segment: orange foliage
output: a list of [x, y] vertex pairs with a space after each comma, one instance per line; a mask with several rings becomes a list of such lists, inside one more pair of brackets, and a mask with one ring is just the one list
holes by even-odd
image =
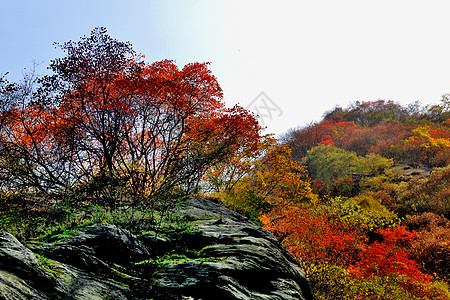
[[268, 213], [261, 216], [261, 221], [265, 228], [269, 229], [280, 239], [282, 243], [289, 251], [293, 255], [300, 260], [314, 261], [323, 263], [327, 262], [339, 265], [347, 265], [354, 260], [358, 250], [361, 246], [362, 238], [358, 236], [357, 232], [339, 222], [338, 220], [334, 220], [324, 212], [313, 208], [315, 204], [295, 205], [291, 203], [284, 202], [275, 209]]
[[[152, 194], [160, 188], [166, 190], [176, 186], [190, 190], [195, 188], [206, 169], [236, 152], [257, 148], [260, 127], [254, 115], [241, 107], [226, 108], [222, 101], [223, 93], [216, 79], [208, 68], [208, 63], [191, 63], [179, 70], [173, 61], [166, 60], [147, 65], [133, 51], [130, 44], [117, 41], [108, 36], [105, 28], [95, 28], [89, 37], [84, 37], [78, 42], [66, 42], [61, 47], [68, 56], [52, 60], [51, 67], [56, 75], [41, 79], [36, 99], [23, 103], [21, 109], [17, 108], [8, 127], [3, 128], [2, 135], [7, 137], [6, 143], [14, 150], [20, 149], [13, 154], [25, 159], [27, 173], [36, 179], [33, 185], [39, 185], [45, 176], [49, 181], [64, 177], [58, 184], [64, 188], [91, 181], [95, 176], [109, 186], [127, 186], [134, 195], [144, 191]], [[65, 154], [66, 160], [59, 159]]]
[[375, 275], [380, 277], [396, 275], [404, 275], [413, 280], [424, 283], [428, 283], [432, 277], [423, 273], [419, 270], [417, 262], [409, 257], [408, 249], [414, 241], [416, 233], [408, 231], [404, 226], [400, 226], [394, 229], [376, 230], [384, 239], [380, 242], [376, 241], [359, 253], [359, 259], [350, 270], [354, 275], [362, 277], [368, 277]]

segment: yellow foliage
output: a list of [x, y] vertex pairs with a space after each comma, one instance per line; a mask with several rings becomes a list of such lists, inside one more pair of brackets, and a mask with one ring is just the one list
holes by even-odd
[[421, 144], [421, 146], [427, 148], [433, 147], [438, 148], [450, 148], [450, 140], [446, 138], [435, 138], [431, 136], [431, 130], [430, 126], [424, 125], [426, 126], [420, 126], [413, 130], [412, 129], [413, 136], [405, 141], [409, 143], [419, 139], [425, 142]]

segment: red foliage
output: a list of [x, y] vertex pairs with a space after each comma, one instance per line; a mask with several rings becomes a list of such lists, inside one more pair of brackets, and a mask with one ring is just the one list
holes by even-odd
[[418, 120], [424, 117], [418, 113], [409, 115], [408, 110], [390, 101], [381, 101], [357, 103], [348, 109], [337, 108], [333, 111], [328, 113], [321, 122], [313, 124], [301, 129], [290, 131], [284, 138], [285, 143], [291, 148], [295, 159], [299, 161], [306, 155], [307, 151], [318, 145], [330, 145], [354, 152], [358, 155], [364, 156], [370, 153], [379, 154], [384, 157], [393, 158], [398, 162], [407, 163], [420, 163], [431, 167], [447, 165], [450, 161], [450, 127], [444, 122], [437, 124], [423, 120], [420, 126], [409, 121], [414, 118]]
[[407, 231], [403, 225], [394, 229], [377, 230], [377, 232], [383, 236], [383, 241], [379, 242], [377, 240], [359, 253], [359, 259], [355, 265], [349, 269], [353, 274], [359, 277], [367, 278], [373, 275], [380, 277], [404, 275], [413, 280], [424, 283], [428, 283], [432, 277], [420, 271], [417, 262], [410, 258], [407, 249], [413, 242], [415, 236], [414, 232]]
[[341, 122], [337, 122], [330, 120], [326, 120], [319, 123], [313, 124], [299, 130], [292, 131], [285, 137], [287, 145], [291, 148], [294, 159], [299, 160], [306, 155], [307, 151], [318, 145], [331, 145], [339, 147], [346, 142], [345, 138], [349, 132], [353, 132], [356, 128], [355, 123], [345, 121]]
[[419, 163], [431, 167], [442, 167], [448, 165], [450, 162], [450, 128], [430, 123], [416, 127], [412, 129], [409, 137], [396, 144], [393, 145], [393, 149], [399, 158], [407, 162]]
[[[5, 137], [0, 148], [12, 149], [12, 156], [23, 158], [25, 162], [24, 170], [28, 184], [41, 187], [44, 180], [50, 189], [65, 188], [89, 182], [96, 175], [110, 186], [115, 185], [121, 180], [131, 184], [133, 194], [178, 186], [190, 190], [197, 184], [206, 169], [235, 152], [257, 149], [260, 129], [256, 117], [241, 107], [226, 108], [223, 102], [223, 93], [216, 79], [208, 68], [208, 63], [191, 63], [179, 70], [173, 61], [166, 60], [147, 65], [135, 55], [129, 43], [120, 42], [107, 35], [105, 28], [95, 28], [89, 37], [84, 37], [78, 42], [66, 42], [61, 47], [68, 55], [52, 61], [51, 68], [55, 72], [55, 76], [42, 78], [36, 104], [24, 103], [14, 116], [13, 120], [1, 129], [0, 136]], [[67, 159], [56, 157], [56, 152]]]
[[333, 220], [327, 213], [316, 211], [311, 204], [300, 206], [287, 203], [284, 205], [280, 205], [274, 210], [269, 213], [262, 215], [261, 220], [265, 227], [273, 232], [282, 242], [289, 252], [299, 259], [304, 260], [310, 260], [318, 262], [328, 262], [339, 265], [346, 265], [353, 261], [360, 245], [361, 239], [355, 231], [336, 220]]

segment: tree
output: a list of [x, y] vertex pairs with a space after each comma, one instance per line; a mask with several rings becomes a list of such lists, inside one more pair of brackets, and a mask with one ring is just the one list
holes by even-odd
[[323, 122], [311, 124], [303, 128], [289, 131], [281, 138], [282, 142], [291, 148], [293, 157], [295, 160], [300, 162], [306, 155], [309, 150], [319, 145], [330, 145], [340, 147], [350, 142], [347, 139], [353, 135], [357, 130], [356, 125], [352, 122], [344, 121], [336, 122], [333, 120], [324, 120]]
[[217, 194], [225, 205], [239, 211], [257, 221], [261, 213], [264, 213], [277, 206], [285, 201], [298, 202], [304, 202], [315, 196], [312, 194], [309, 180], [307, 176], [305, 167], [300, 165], [292, 159], [290, 148], [279, 144], [272, 136], [265, 136], [260, 142], [257, 154], [257, 157], [250, 158], [239, 153], [231, 161], [227, 161], [213, 167], [208, 175], [206, 179], [220, 189]]
[[[280, 205], [273, 210], [261, 216], [261, 220], [265, 228], [273, 232], [287, 249], [297, 258], [302, 261], [307, 261], [312, 264], [329, 263], [336, 265], [347, 265], [353, 261], [364, 238], [359, 236], [353, 229], [338, 220], [331, 218], [329, 214], [317, 207], [318, 203], [313, 201], [309, 203], [297, 204], [288, 201], [284, 201], [282, 205]], [[314, 267], [303, 265], [307, 269], [311, 269]]]
[[399, 104], [392, 101], [378, 100], [376, 101], [371, 101], [361, 102], [357, 101], [349, 106], [348, 108], [344, 109], [337, 107], [333, 110], [324, 114], [324, 120], [332, 120], [336, 122], [348, 121], [353, 122], [361, 126], [372, 126], [376, 124], [380, 124], [387, 121], [396, 121], [403, 122], [409, 115], [410, 110], [404, 108]]
[[360, 258], [351, 270], [356, 275], [362, 277], [369, 277], [375, 275], [380, 277], [396, 275], [403, 275], [414, 280], [425, 283], [429, 282], [432, 276], [422, 273], [419, 269], [417, 262], [410, 258], [407, 250], [413, 242], [416, 233], [408, 231], [402, 226], [392, 229], [376, 230], [383, 238], [382, 242], [376, 241], [371, 244], [365, 249], [358, 254]]
[[450, 94], [446, 94], [444, 95], [443, 95], [441, 100], [441, 104], [427, 106], [427, 117], [432, 121], [438, 123], [447, 122], [450, 117]]
[[[50, 66], [55, 74], [40, 79], [31, 100], [13, 112], [19, 117], [4, 132], [12, 135], [11, 139], [3, 142], [13, 149], [31, 147], [32, 151], [27, 152], [28, 160], [43, 170], [48, 169], [49, 164], [42, 154], [42, 148], [58, 167], [58, 172], [64, 180], [59, 180], [52, 168], [39, 178], [59, 183], [52, 188], [73, 189], [88, 188], [98, 193], [100, 197], [115, 198], [119, 190], [136, 201], [153, 203], [154, 199], [167, 197], [174, 188], [178, 187], [188, 192], [194, 190], [206, 169], [240, 149], [256, 147], [260, 129], [254, 116], [241, 107], [226, 108], [222, 101], [222, 91], [216, 79], [211, 73], [207, 63], [192, 63], [179, 70], [173, 62], [168, 60], [147, 64], [133, 50], [130, 44], [118, 41], [107, 34], [105, 28], [95, 28], [90, 35], [77, 42], [70, 41], [59, 46], [68, 54], [64, 57], [53, 60]], [[24, 167], [27, 174], [38, 174], [34, 165], [29, 164]], [[64, 161], [54, 154], [56, 150], [66, 155]], [[25, 154], [15, 150], [14, 155], [21, 157]]]
[[344, 188], [341, 184], [348, 184], [353, 185], [354, 177], [363, 176], [375, 175], [379, 174], [392, 165], [393, 161], [382, 157], [376, 154], [370, 154], [364, 157], [358, 156], [353, 152], [327, 145], [320, 145], [309, 150], [304, 162], [308, 169], [311, 178], [319, 180], [324, 183], [327, 188], [331, 190], [335, 187]]
[[2, 102], [0, 137], [0, 153], [2, 181], [2, 185], [6, 190], [13, 187], [25, 190], [36, 189], [43, 191], [50, 189], [60, 188], [66, 185], [70, 176], [66, 169], [71, 167], [71, 163], [67, 160], [71, 157], [69, 152], [61, 146], [67, 142], [66, 137], [70, 132], [70, 128], [66, 127], [64, 123], [59, 121], [52, 111], [35, 102], [36, 90], [35, 86], [36, 78], [34, 71], [26, 74], [22, 82], [10, 84], [3, 77], [0, 95]]
[[369, 192], [365, 194], [361, 194], [352, 198], [339, 197], [331, 198], [324, 208], [331, 216], [339, 219], [343, 223], [352, 228], [357, 232], [365, 234], [376, 229], [395, 226], [400, 223], [396, 214], [388, 210], [385, 206], [381, 204], [381, 201], [373, 197]]
[[398, 212], [399, 216], [404, 216], [413, 214], [417, 215], [426, 212], [432, 212], [450, 219], [450, 166], [443, 168], [436, 168], [427, 178], [421, 179], [414, 179], [402, 185], [398, 189], [398, 195], [396, 201], [391, 205], [391, 209]]
[[412, 135], [410, 137], [394, 147], [397, 151], [405, 151], [404, 155], [408, 156], [412, 160], [431, 167], [444, 167], [450, 163], [450, 128], [432, 124], [426, 124], [417, 127], [411, 131]]
[[231, 192], [236, 186], [252, 173], [258, 160], [265, 156], [276, 141], [271, 135], [263, 135], [257, 142], [256, 147], [254, 147], [255, 144], [250, 147], [242, 148], [241, 151], [236, 151], [225, 160], [217, 163], [209, 169], [205, 176], [205, 189], [213, 193], [223, 194]]

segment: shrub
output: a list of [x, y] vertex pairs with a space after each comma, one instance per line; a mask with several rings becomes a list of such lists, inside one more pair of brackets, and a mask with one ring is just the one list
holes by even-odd
[[352, 268], [352, 273], [359, 277], [367, 278], [371, 276], [377, 276], [381, 277], [397, 275], [405, 276], [413, 280], [425, 283], [430, 282], [431, 276], [423, 273], [419, 270], [417, 262], [411, 259], [407, 250], [411, 245], [415, 236], [414, 232], [407, 231], [403, 225], [393, 229], [376, 230], [383, 236], [382, 242], [376, 241], [359, 253], [359, 259]]
[[395, 226], [401, 223], [396, 214], [388, 210], [385, 206], [380, 203], [382, 202], [368, 194], [361, 195], [352, 198], [336, 197], [331, 200], [326, 207], [326, 210], [332, 215], [338, 216], [344, 223], [358, 231], [362, 231], [365, 232]]
[[272, 231], [289, 251], [293, 255], [300, 260], [317, 263], [328, 263], [336, 265], [346, 265], [353, 261], [365, 237], [360, 235], [352, 228], [343, 223], [339, 219], [334, 218], [315, 203], [294, 204], [286, 201], [283, 205], [279, 205], [269, 212], [262, 215], [260, 219], [264, 227]]
[[270, 203], [266, 201], [264, 197], [258, 195], [252, 190], [245, 189], [237, 191], [235, 190], [224, 193], [221, 194], [220, 202], [227, 207], [237, 212], [238, 212], [254, 221], [254, 222], [259, 223], [259, 218], [261, 213], [265, 213], [269, 211], [272, 207]]
[[355, 293], [352, 292], [352, 287], [353, 281], [347, 270], [344, 268], [339, 266], [326, 263], [320, 263], [309, 262], [303, 263], [302, 267], [306, 274], [311, 286], [314, 297], [318, 300], [351, 299], [355, 299]]
[[411, 230], [421, 231], [425, 230], [429, 231], [437, 227], [443, 227], [450, 226], [450, 222], [447, 218], [438, 215], [432, 212], [426, 212], [420, 215], [408, 216], [405, 221], [405, 225]]
[[428, 212], [418, 216], [410, 216], [405, 222], [408, 227], [420, 230], [417, 234], [415, 241], [412, 247], [411, 253], [416, 260], [421, 263], [422, 268], [431, 274], [435, 274], [440, 277], [448, 281], [450, 278], [450, 267], [449, 263], [450, 259], [450, 221], [444, 217]]
[[357, 194], [358, 190], [357, 179], [367, 176], [374, 176], [382, 173], [387, 168], [393, 165], [393, 161], [382, 157], [376, 154], [370, 154], [364, 157], [355, 155], [356, 153], [328, 145], [320, 145], [309, 150], [304, 162], [308, 168], [311, 178], [319, 180], [323, 182], [327, 190], [333, 195], [353, 196]]
[[446, 166], [448, 167], [435, 169], [427, 179], [415, 179], [410, 181], [406, 184], [400, 186], [398, 200], [397, 198], [398, 213], [403, 216], [410, 214], [412, 209], [413, 214], [419, 215], [425, 212], [432, 212], [450, 219], [450, 166]]

